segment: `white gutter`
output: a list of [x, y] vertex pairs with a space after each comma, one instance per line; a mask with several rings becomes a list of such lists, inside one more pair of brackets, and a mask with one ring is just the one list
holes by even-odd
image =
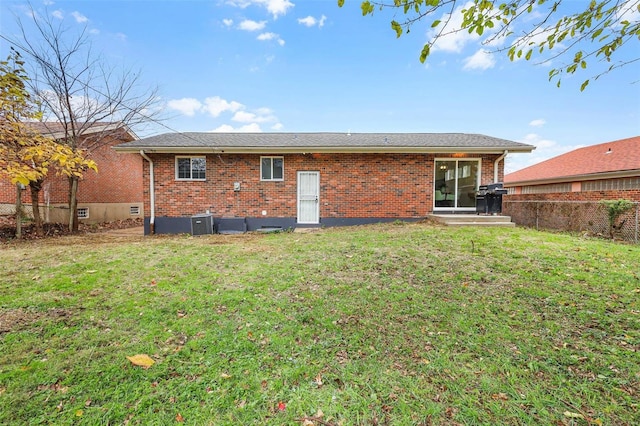
[[154, 164], [152, 160], [145, 154], [144, 150], [140, 150], [140, 154], [143, 158], [149, 162], [150, 172], [150, 211], [150, 234], [153, 235], [155, 230], [155, 203], [154, 180]]
[[502, 155], [495, 160], [494, 165], [494, 182], [492, 183], [498, 183], [498, 177], [499, 175], [498, 170], [498, 166], [499, 162], [506, 158], [507, 155], [509, 151], [507, 150], [505, 150]]

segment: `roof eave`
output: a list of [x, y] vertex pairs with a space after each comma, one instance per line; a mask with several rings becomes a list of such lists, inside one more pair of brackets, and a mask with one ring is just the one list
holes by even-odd
[[178, 147], [146, 146], [137, 146], [133, 147], [123, 146], [114, 146], [115, 151], [125, 153], [137, 153], [142, 150], [148, 153], [181, 154], [204, 154], [208, 153], [247, 154], [271, 153], [278, 154], [321, 153], [456, 153], [503, 154], [506, 149], [511, 153], [530, 153], [535, 147], [531, 146], [515, 147], [434, 147], [397, 146], [339, 147], [306, 146], [302, 147], [270, 147], [266, 146], [246, 147], [221, 146], [215, 147], [200, 146]]
[[507, 187], [526, 186], [573, 182], [619, 178], [634, 177], [640, 176], [640, 169], [633, 169], [631, 170], [616, 171], [567, 176], [543, 179], [527, 180], [520, 181], [504, 182], [504, 186]]
[[[138, 140], [140, 139], [136, 133], [128, 126], [123, 123], [117, 122], [112, 123], [108, 123], [94, 124], [89, 127], [82, 132], [82, 135], [87, 135], [116, 130], [122, 128], [131, 136], [133, 140]], [[65, 137], [65, 131], [55, 131], [53, 132], [47, 132], [43, 134], [57, 140]]]

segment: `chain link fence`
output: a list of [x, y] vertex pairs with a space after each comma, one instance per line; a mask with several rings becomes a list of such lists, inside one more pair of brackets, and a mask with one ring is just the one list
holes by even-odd
[[[14, 204], [0, 204], [0, 217], [15, 217], [16, 208]], [[30, 204], [22, 204], [23, 215], [28, 218], [33, 218], [33, 212], [32, 208]]]
[[516, 224], [537, 229], [556, 230], [574, 232], [632, 242], [638, 244], [640, 237], [639, 233], [640, 203], [633, 203], [633, 207], [618, 218], [612, 230], [610, 228], [607, 207], [598, 202], [582, 201], [514, 201], [506, 199], [503, 202], [503, 213], [510, 216]]

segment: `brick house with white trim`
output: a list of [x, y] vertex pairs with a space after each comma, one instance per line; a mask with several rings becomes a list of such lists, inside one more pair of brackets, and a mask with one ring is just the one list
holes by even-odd
[[510, 152], [532, 152], [533, 146], [492, 137], [472, 134], [342, 133], [168, 133], [115, 146], [116, 151], [130, 154], [137, 153], [143, 158], [145, 226], [145, 233], [172, 233], [191, 232], [191, 216], [210, 212], [218, 224], [226, 219], [240, 221], [244, 230], [256, 230], [267, 227], [284, 228], [351, 225], [399, 220], [420, 220], [432, 212], [453, 213], [475, 213], [475, 194], [480, 184], [503, 180], [504, 157]]

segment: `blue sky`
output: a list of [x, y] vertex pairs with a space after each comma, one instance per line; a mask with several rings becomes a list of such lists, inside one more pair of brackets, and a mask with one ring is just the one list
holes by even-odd
[[[564, 78], [561, 89], [547, 81], [549, 66], [524, 61], [510, 62], [504, 54], [482, 54], [478, 38], [465, 36], [446, 39], [424, 65], [418, 61], [419, 53], [431, 34], [427, 23], [416, 23], [409, 34], [397, 39], [389, 24], [394, 15], [384, 11], [362, 18], [358, 0], [348, 0], [342, 9], [335, 0], [313, 0], [113, 1], [32, 1], [38, 13], [48, 13], [74, 30], [86, 26], [95, 52], [101, 52], [110, 65], [142, 70], [142, 83], [158, 87], [167, 127], [154, 127], [152, 134], [171, 131], [352, 132], [450, 132], [479, 133], [537, 145], [533, 154], [509, 155], [506, 169], [510, 172], [578, 147], [640, 135], [640, 63], [629, 65], [592, 82], [584, 92], [579, 92], [579, 85], [596, 71], [595, 66], [578, 75]], [[0, 33], [11, 38], [15, 34], [16, 15], [28, 20], [24, 1], [4, 1], [0, 7]], [[0, 53], [6, 58], [9, 45], [2, 39]], [[626, 54], [638, 54], [640, 46], [637, 42]], [[565, 7], [572, 8], [585, 2], [566, 1]]]

